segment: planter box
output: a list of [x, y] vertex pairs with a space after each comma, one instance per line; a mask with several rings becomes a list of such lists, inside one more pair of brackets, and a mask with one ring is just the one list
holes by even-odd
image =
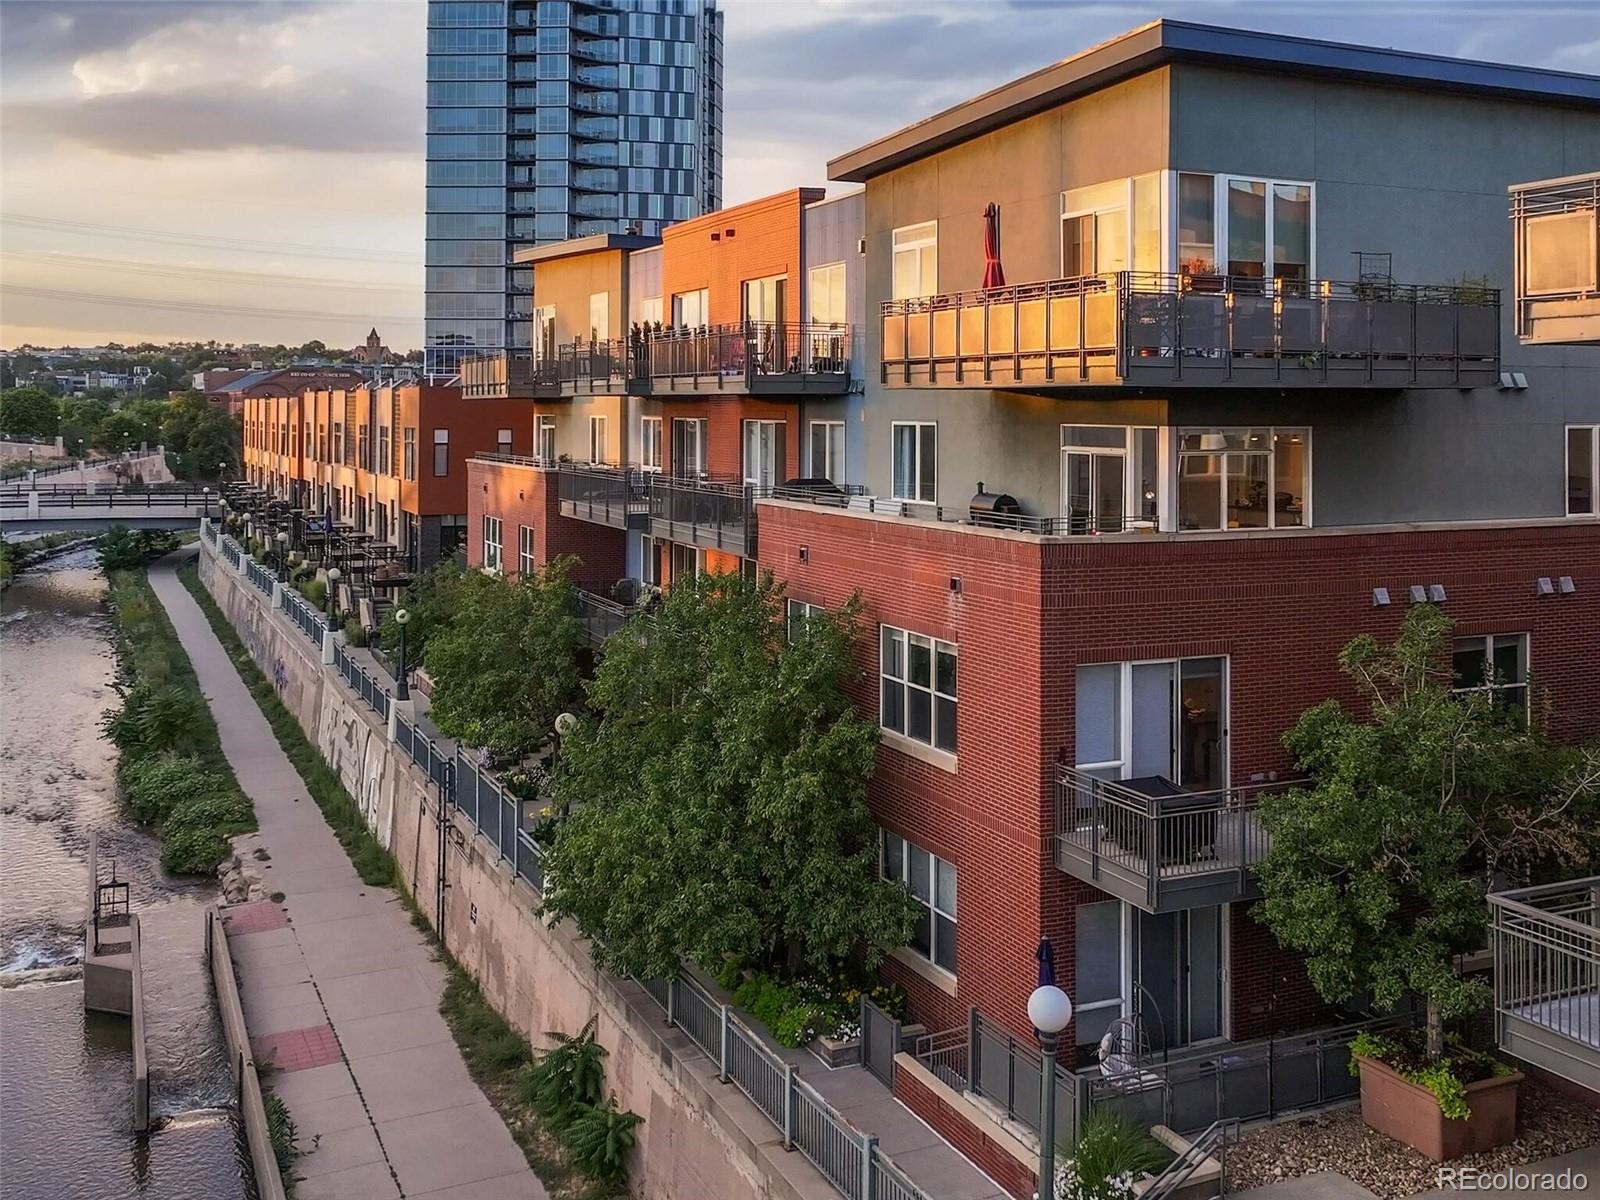
[[[840, 1041], [823, 1035], [809, 1043], [807, 1048], [830, 1069], [861, 1064], [861, 1043], [859, 1037]], [[908, 1024], [901, 1027], [901, 1045], [909, 1045], [926, 1033], [924, 1026], [917, 1024]]]
[[1466, 1092], [1471, 1114], [1466, 1120], [1445, 1119], [1432, 1092], [1409, 1081], [1388, 1066], [1371, 1058], [1359, 1057], [1362, 1118], [1370, 1127], [1418, 1150], [1433, 1161], [1442, 1162], [1501, 1146], [1515, 1138], [1518, 1088], [1523, 1077], [1521, 1073], [1499, 1076], [1467, 1085]]

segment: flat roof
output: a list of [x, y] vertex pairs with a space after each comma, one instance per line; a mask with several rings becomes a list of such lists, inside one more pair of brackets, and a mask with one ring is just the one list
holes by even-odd
[[544, 262], [597, 251], [622, 250], [630, 251], [650, 248], [660, 245], [660, 237], [639, 234], [603, 233], [539, 246], [520, 248], [514, 255], [513, 261], [520, 264]]
[[999, 87], [829, 161], [829, 180], [860, 182], [1164, 64], [1186, 62], [1229, 66], [1269, 73], [1365, 81], [1426, 90], [1441, 90], [1551, 101], [1600, 110], [1600, 76], [1470, 60], [1170, 20], [1157, 20]]

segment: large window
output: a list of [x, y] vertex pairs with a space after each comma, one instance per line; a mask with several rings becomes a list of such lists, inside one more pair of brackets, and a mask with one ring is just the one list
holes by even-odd
[[893, 422], [892, 427], [892, 482], [894, 498], [923, 503], [936, 503], [937, 424], [933, 423]]
[[708, 324], [708, 289], [699, 289], [694, 291], [679, 293], [672, 296], [672, 325], [682, 328], [697, 328]]
[[748, 321], [775, 323], [782, 323], [786, 317], [786, 287], [787, 281], [785, 276], [771, 276], [742, 282], [742, 300], [743, 318]]
[[1529, 646], [1527, 634], [1495, 634], [1455, 639], [1453, 650], [1454, 691], [1458, 694], [1488, 693], [1496, 705], [1517, 709], [1525, 714], [1528, 710]]
[[438, 476], [446, 476], [449, 472], [449, 431], [446, 427], [433, 430], [433, 475]]
[[521, 578], [528, 578], [536, 572], [535, 544], [535, 536], [533, 527], [519, 524], [518, 573]]
[[642, 417], [641, 422], [640, 453], [640, 466], [644, 471], [658, 472], [662, 469], [663, 439], [663, 419], [659, 417]]
[[502, 518], [484, 515], [482, 527], [482, 564], [485, 569], [499, 571], [502, 565]]
[[1067, 190], [1062, 195], [1062, 276], [1066, 278], [1109, 273], [1128, 269], [1153, 272], [1161, 269], [1161, 203], [1160, 176], [1155, 173]]
[[807, 619], [824, 612], [823, 606], [789, 597], [786, 602], [787, 628], [788, 640], [792, 642], [798, 638], [804, 623]]
[[1567, 514], [1573, 516], [1590, 516], [1600, 514], [1600, 489], [1597, 485], [1597, 478], [1600, 474], [1600, 426], [1569, 426], [1566, 431], [1566, 468]]
[[811, 421], [810, 426], [810, 452], [809, 475], [814, 478], [825, 478], [837, 484], [845, 483], [844, 442], [844, 423], [840, 421]]
[[937, 222], [929, 222], [894, 230], [892, 234], [893, 286], [892, 299], [907, 299], [933, 294], [937, 287]]
[[955, 975], [957, 969], [957, 870], [955, 866], [885, 829], [882, 834], [881, 871], [883, 878], [906, 885], [920, 907], [914, 926], [909, 948], [941, 969]]
[[1192, 792], [1224, 788], [1228, 780], [1226, 736], [1227, 690], [1227, 659], [1211, 657], [1169, 660], [1093, 664], [1077, 667], [1075, 707], [1075, 757], [1078, 768], [1108, 780], [1161, 777]]
[[674, 418], [671, 472], [677, 478], [699, 478], [705, 469], [705, 455], [706, 421], [700, 418]]
[[1177, 202], [1177, 264], [1180, 271], [1196, 274], [1209, 274], [1216, 270], [1215, 179], [1210, 175], [1182, 173], [1178, 177]]
[[416, 476], [416, 428], [408, 427], [403, 429], [403, 471], [404, 479], [408, 481], [414, 480]]
[[1310, 524], [1310, 430], [1303, 427], [1215, 430], [1181, 430], [1179, 436], [1178, 487], [1178, 527], [1182, 530], [1205, 530], [1297, 527]]
[[757, 488], [772, 488], [784, 483], [786, 468], [786, 422], [774, 420], [745, 420], [744, 427], [743, 466], [745, 483]]
[[847, 321], [846, 292], [846, 267], [842, 262], [812, 268], [809, 272], [808, 285], [808, 319], [812, 324], [829, 325], [844, 325]]
[[589, 417], [589, 460], [591, 464], [602, 465], [608, 462], [607, 418], [603, 415]]
[[545, 417], [540, 419], [537, 435], [536, 457], [544, 464], [554, 464], [557, 460], [556, 435], [556, 423], [554, 418]]
[[886, 729], [952, 754], [957, 752], [957, 645], [889, 626], [881, 626], [881, 726]]
[[510, 456], [513, 452], [513, 430], [509, 428], [499, 428], [497, 432], [497, 441], [496, 445], [497, 453]]
[[1132, 525], [1156, 523], [1159, 501], [1158, 430], [1152, 427], [1086, 426], [1063, 425], [1061, 431], [1062, 473], [1062, 512], [1071, 533], [1119, 532]]

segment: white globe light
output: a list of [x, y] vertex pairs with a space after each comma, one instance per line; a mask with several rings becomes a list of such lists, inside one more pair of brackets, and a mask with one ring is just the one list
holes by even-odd
[[579, 724], [577, 717], [569, 712], [563, 712], [557, 716], [554, 723], [556, 732], [563, 736], [568, 736], [576, 730]]
[[1042, 1033], [1054, 1035], [1064, 1031], [1071, 1020], [1073, 1009], [1070, 999], [1062, 989], [1053, 985], [1046, 985], [1037, 988], [1031, 993], [1027, 1003], [1027, 1012], [1032, 1025]]
[[410, 621], [410, 614], [407, 609], [401, 608], [394, 613], [395, 620], [398, 624], [404, 626]]

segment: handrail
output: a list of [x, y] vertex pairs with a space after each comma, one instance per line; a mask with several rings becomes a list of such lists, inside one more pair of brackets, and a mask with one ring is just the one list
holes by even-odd
[[1228, 1143], [1237, 1139], [1240, 1122], [1235, 1119], [1223, 1119], [1214, 1122], [1188, 1144], [1184, 1151], [1153, 1179], [1140, 1200], [1163, 1200], [1175, 1194], [1206, 1161], [1214, 1156], [1219, 1157], [1222, 1173], [1220, 1195], [1227, 1195], [1226, 1172], [1226, 1154]]

